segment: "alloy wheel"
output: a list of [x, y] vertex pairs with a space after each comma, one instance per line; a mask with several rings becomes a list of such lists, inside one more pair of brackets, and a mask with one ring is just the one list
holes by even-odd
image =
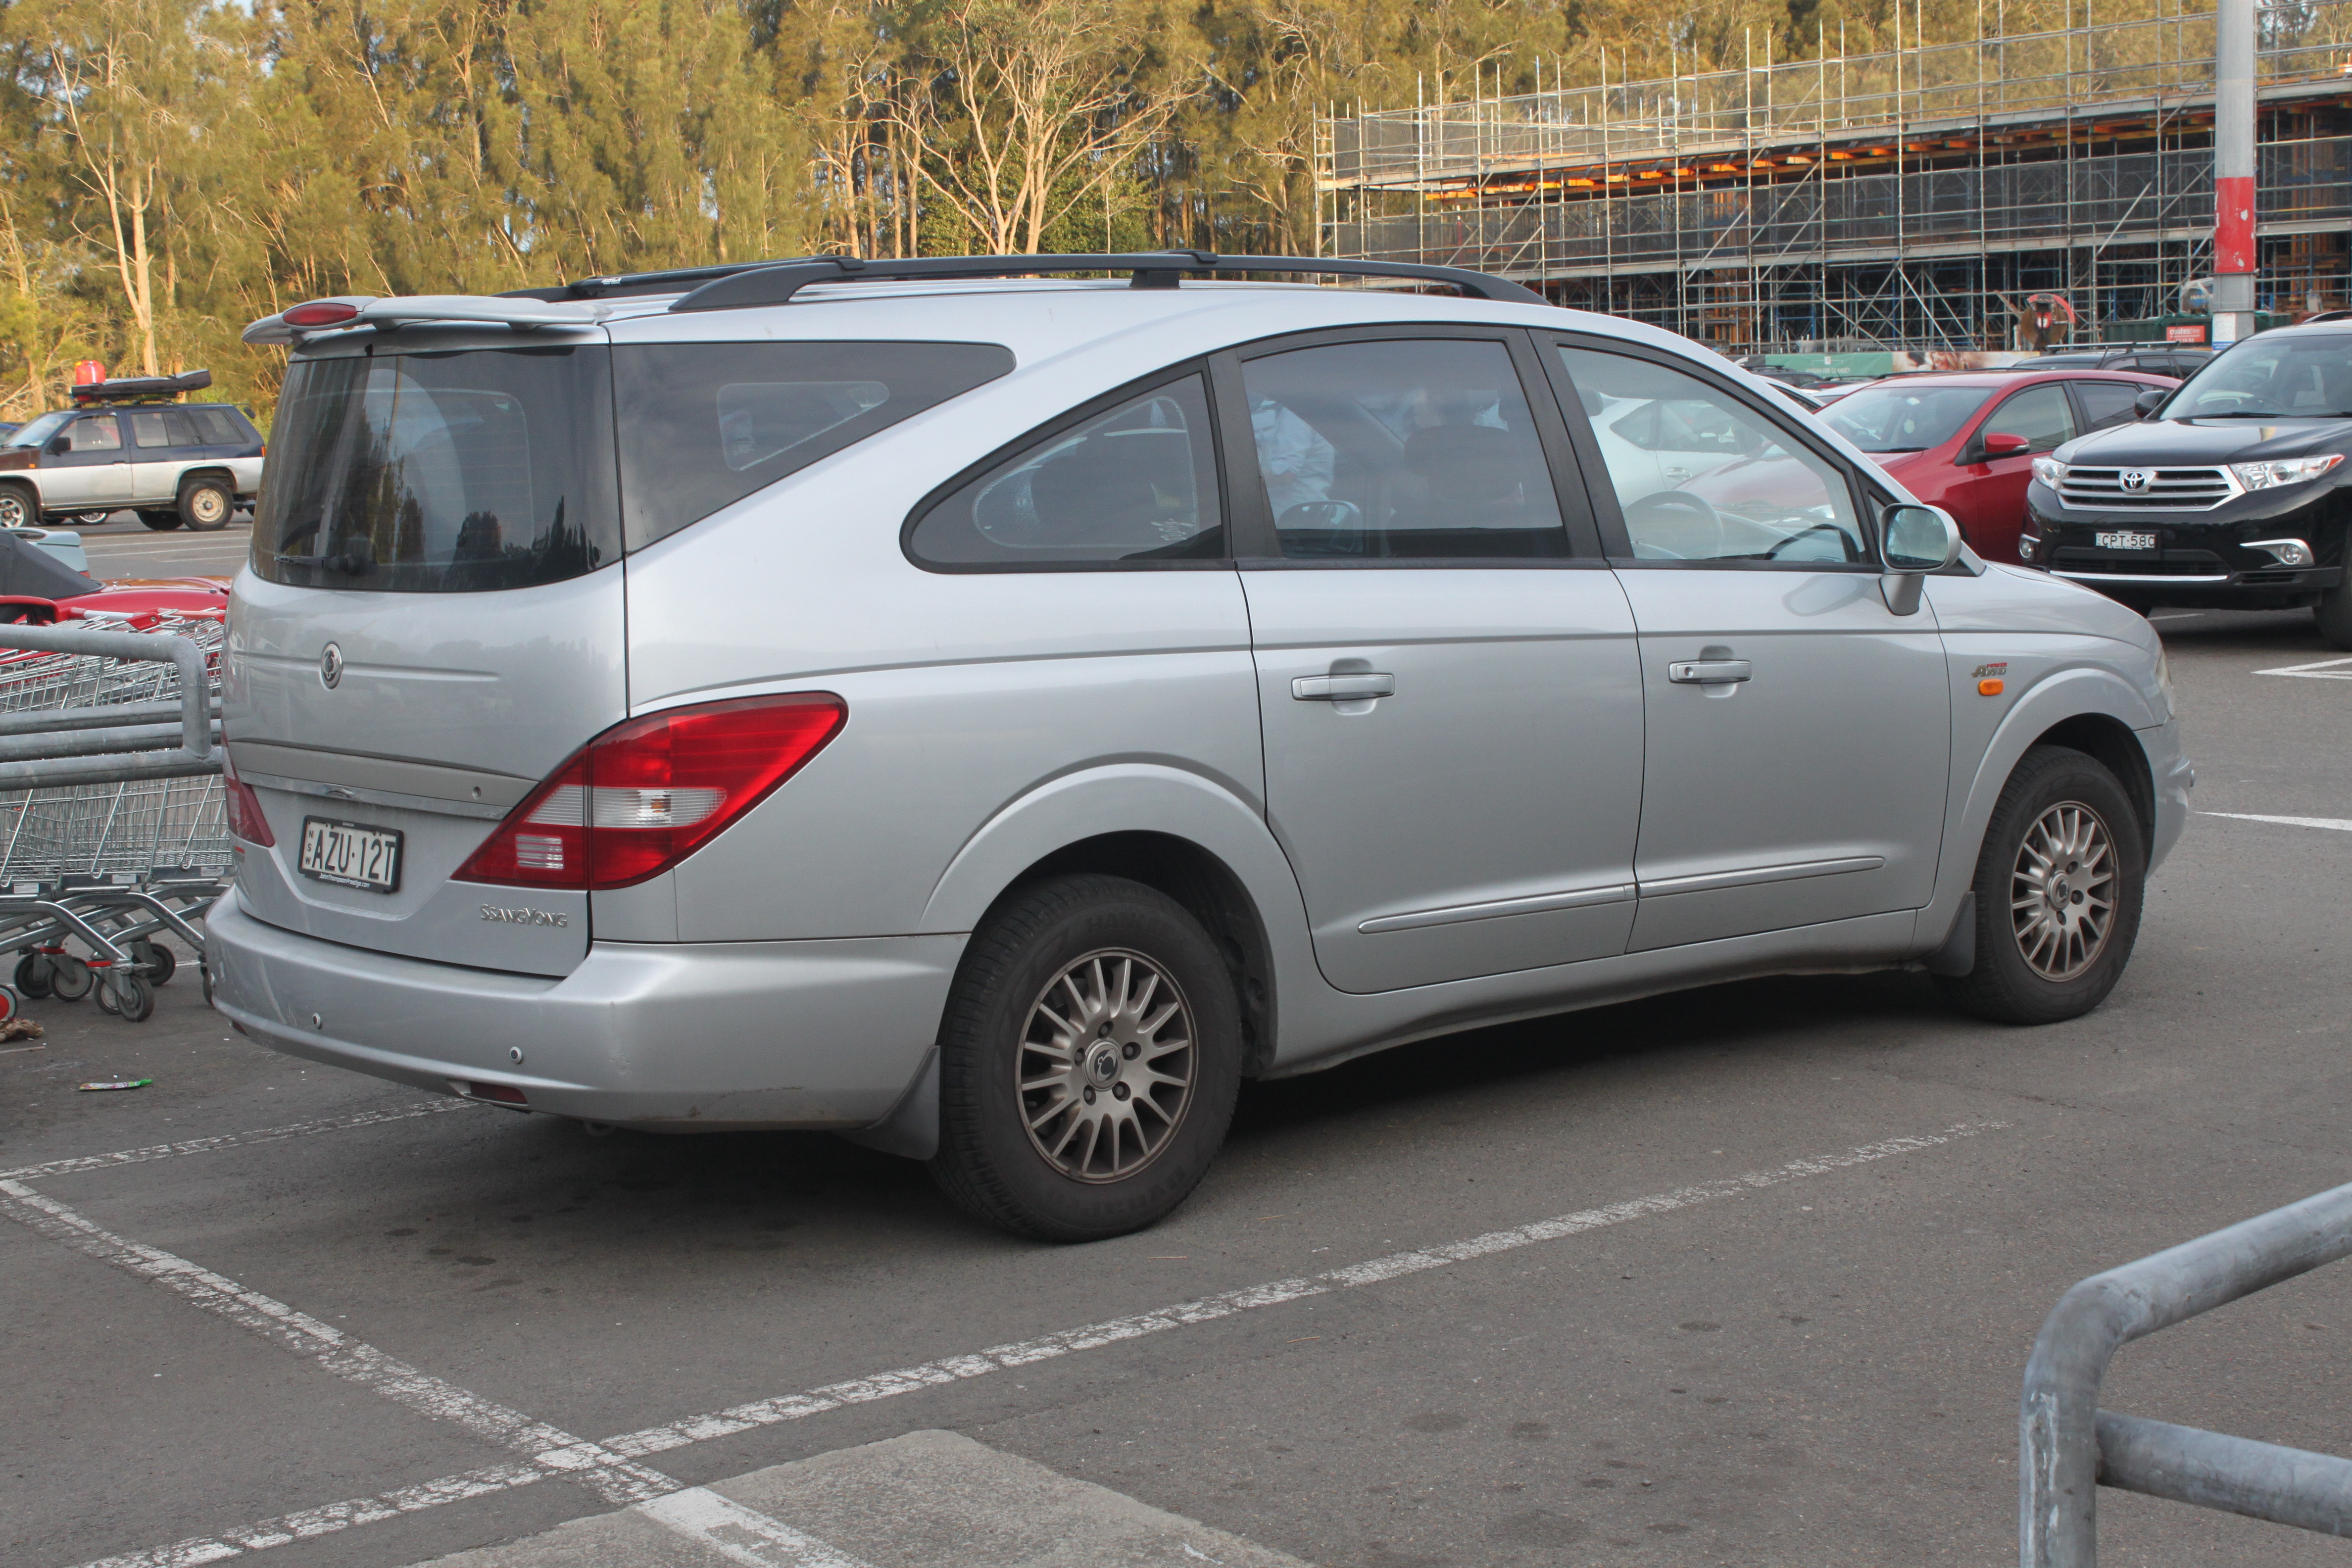
[[2090, 805], [2063, 800], [2045, 809], [2024, 834], [2011, 876], [2011, 902], [2014, 935], [2021, 956], [2035, 974], [2049, 981], [2071, 981], [2089, 967], [2105, 949], [2115, 921], [2116, 869], [2113, 838], [2104, 819]]
[[1013, 1066], [1024, 1121], [1034, 1148], [1056, 1172], [1076, 1180], [1097, 1184], [1124, 1180], [1148, 1165], [1166, 1148], [1191, 1103], [1195, 1075], [1191, 1009], [1172, 976], [1148, 956], [1126, 949], [1104, 949], [1085, 954], [1067, 965], [1040, 992], [1030, 1009]]

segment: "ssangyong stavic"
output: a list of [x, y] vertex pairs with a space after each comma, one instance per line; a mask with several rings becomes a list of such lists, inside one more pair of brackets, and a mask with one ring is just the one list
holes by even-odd
[[[1031, 1236], [1075, 1240], [1150, 1224], [1201, 1180], [1245, 1078], [1296, 1073], [1441, 1032], [1753, 974], [1919, 967], [1989, 1019], [2050, 1022], [2095, 1007], [2129, 958], [2147, 874], [2181, 832], [2188, 784], [2158, 640], [2137, 614], [2042, 572], [1986, 564], [1855, 448], [1685, 341], [1446, 268], [1185, 255], [790, 263], [572, 285], [517, 297], [313, 300], [247, 330], [292, 348], [249, 568], [236, 583], [225, 699], [239, 875], [210, 920], [221, 1006], [251, 1035], [292, 1054], [492, 1104], [642, 1129], [830, 1128], [918, 1159], [973, 1214]], [[1250, 280], [1339, 271], [1466, 295]], [[1649, 408], [1679, 443], [1603, 437]]]

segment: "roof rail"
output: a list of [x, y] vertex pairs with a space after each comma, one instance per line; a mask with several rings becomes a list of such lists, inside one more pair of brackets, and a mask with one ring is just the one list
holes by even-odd
[[743, 263], [723, 264], [580, 279], [550, 287], [519, 289], [503, 292], [497, 297], [557, 302], [683, 291], [713, 280], [745, 272], [782, 266], [797, 265], [825, 259], [817, 256]]
[[802, 288], [821, 283], [1000, 278], [1050, 273], [1129, 272], [1135, 289], [1173, 289], [1185, 273], [1234, 277], [1257, 272], [1399, 279], [1448, 284], [1472, 298], [1518, 304], [1549, 305], [1549, 301], [1521, 285], [1466, 268], [1421, 264], [1320, 258], [1222, 256], [1202, 249], [1139, 253], [948, 257], [871, 260], [836, 256], [756, 265], [732, 270], [692, 290], [669, 307], [671, 310], [692, 311], [788, 303]]

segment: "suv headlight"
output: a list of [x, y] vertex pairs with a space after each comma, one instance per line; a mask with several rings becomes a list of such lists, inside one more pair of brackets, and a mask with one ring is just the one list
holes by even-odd
[[2231, 470], [2250, 491], [2304, 482], [2319, 478], [2344, 461], [2342, 454], [2231, 465]]
[[2068, 466], [2052, 457], [2035, 457], [2032, 461], [2032, 471], [2033, 479], [2053, 489], [2057, 489], [2065, 478]]

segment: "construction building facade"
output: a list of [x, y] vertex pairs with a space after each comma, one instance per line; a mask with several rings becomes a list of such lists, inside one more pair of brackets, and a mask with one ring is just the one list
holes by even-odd
[[[1642, 319], [1736, 354], [1899, 349], [1924, 353], [2015, 348], [2015, 311], [2030, 294], [2055, 294], [2077, 318], [2074, 340], [2161, 336], [2213, 268], [2214, 13], [2100, 23], [2086, 0], [2079, 26], [2003, 37], [1997, 9], [1984, 14], [1977, 41], [1845, 57], [1829, 35], [1815, 59], [1341, 115], [1323, 123], [1317, 151], [1322, 242], [1328, 255], [1472, 266], [1517, 279], [1563, 304]], [[2292, 0], [2257, 13], [2259, 309], [2283, 319], [2352, 302], [2352, 0]]]

